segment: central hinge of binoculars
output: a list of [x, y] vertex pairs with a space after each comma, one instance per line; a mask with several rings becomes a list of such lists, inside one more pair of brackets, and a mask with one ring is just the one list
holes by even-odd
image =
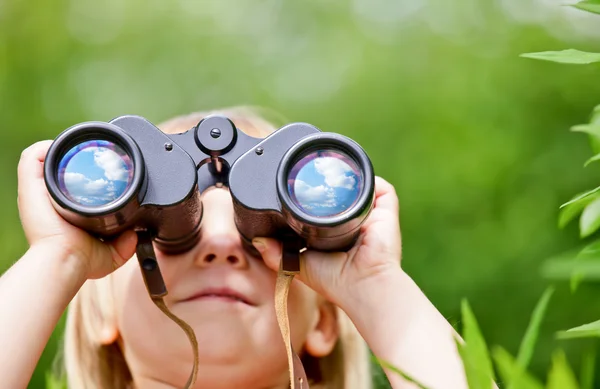
[[137, 231], [138, 241], [136, 249], [136, 254], [142, 273], [144, 281], [151, 298], [159, 298], [164, 297], [167, 293], [166, 286], [159, 268], [156, 256], [152, 243], [153, 235], [147, 231]]
[[281, 270], [286, 273], [291, 274], [295, 274], [299, 273], [300, 269], [300, 251], [304, 246], [304, 242], [296, 236], [288, 236], [283, 239]]

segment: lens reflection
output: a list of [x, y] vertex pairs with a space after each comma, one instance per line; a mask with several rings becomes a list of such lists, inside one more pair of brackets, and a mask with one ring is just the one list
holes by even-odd
[[129, 155], [119, 146], [109, 141], [103, 140], [90, 140], [79, 144], [68, 151], [59, 162], [58, 175], [58, 182], [61, 192], [71, 200], [81, 205], [92, 207], [106, 205], [120, 198], [132, 182], [133, 174], [133, 163]]
[[320, 150], [309, 153], [296, 162], [288, 174], [288, 192], [296, 205], [311, 216], [322, 217], [327, 217], [341, 214], [355, 204], [362, 192], [363, 182], [362, 172], [352, 158], [337, 150]]

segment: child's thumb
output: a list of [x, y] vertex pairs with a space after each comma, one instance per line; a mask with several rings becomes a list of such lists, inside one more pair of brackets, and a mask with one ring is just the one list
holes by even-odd
[[282, 244], [278, 240], [271, 238], [254, 238], [252, 241], [254, 247], [258, 250], [267, 266], [274, 271], [279, 271], [280, 263], [282, 255]]
[[113, 241], [109, 243], [109, 245], [113, 259], [113, 263], [118, 267], [122, 266], [126, 262], [135, 254], [137, 242], [137, 234], [133, 230], [129, 230], [124, 232], [118, 237]]
[[[335, 271], [335, 267], [339, 264], [338, 257], [343, 256], [343, 253], [323, 253], [318, 251], [308, 250], [301, 254], [300, 271], [297, 278], [301, 281], [318, 292], [328, 294], [324, 285]], [[253, 246], [260, 252], [265, 263], [268, 267], [274, 271], [279, 271], [282, 257], [282, 243], [276, 239], [270, 238], [261, 238], [253, 238]]]

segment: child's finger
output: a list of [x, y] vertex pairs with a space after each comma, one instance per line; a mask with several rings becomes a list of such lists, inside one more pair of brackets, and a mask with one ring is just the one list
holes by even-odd
[[27, 179], [43, 178], [43, 164], [48, 150], [53, 141], [50, 140], [37, 142], [27, 148], [22, 152], [18, 167], [18, 174], [22, 182], [26, 184], [31, 181]]
[[394, 186], [382, 178], [377, 176], [375, 178], [375, 198], [376, 196], [375, 205], [376, 208], [382, 208], [394, 212], [396, 215], [399, 211], [399, 203], [397, 195]]
[[35, 143], [23, 151], [18, 166], [18, 201], [21, 214], [23, 218], [28, 219], [31, 217], [42, 217], [49, 209], [49, 202], [43, 201], [41, 196], [46, 196], [47, 191], [43, 179], [43, 163], [52, 141], [48, 140]]
[[399, 201], [394, 187], [382, 178], [375, 176], [375, 202], [373, 210], [363, 225], [361, 230], [365, 231], [371, 228], [375, 224], [383, 225], [381, 232], [389, 236], [385, 239], [390, 239], [390, 233], [393, 235], [397, 233], [399, 220]]
[[129, 230], [122, 233], [122, 234], [109, 244], [111, 249], [113, 259], [113, 263], [118, 267], [122, 266], [126, 261], [132, 257], [135, 253], [137, 242], [137, 234], [133, 230]]

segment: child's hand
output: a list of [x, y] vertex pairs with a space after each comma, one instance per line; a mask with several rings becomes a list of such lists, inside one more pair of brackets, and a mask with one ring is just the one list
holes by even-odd
[[[307, 250], [302, 254], [300, 280], [332, 302], [343, 308], [356, 303], [367, 302], [370, 293], [386, 287], [386, 283], [395, 282], [400, 271], [401, 245], [398, 199], [393, 186], [380, 177], [375, 178], [375, 207], [361, 228], [361, 233], [357, 242], [348, 252], [329, 253]], [[274, 239], [256, 238], [253, 243], [261, 253], [266, 264], [273, 270], [278, 270], [281, 257], [281, 243]], [[260, 247], [260, 243], [264, 244], [263, 251]]]
[[104, 243], [66, 221], [55, 211], [46, 188], [43, 175], [43, 162], [52, 141], [43, 141], [34, 144], [23, 151], [18, 167], [18, 204], [21, 220], [25, 234], [30, 246], [42, 246], [49, 250], [57, 250], [62, 253], [62, 258], [76, 257], [76, 263], [81, 265], [82, 276], [86, 279], [103, 277], [122, 265], [134, 254], [137, 240], [136, 232], [130, 231], [124, 233], [112, 242]]

